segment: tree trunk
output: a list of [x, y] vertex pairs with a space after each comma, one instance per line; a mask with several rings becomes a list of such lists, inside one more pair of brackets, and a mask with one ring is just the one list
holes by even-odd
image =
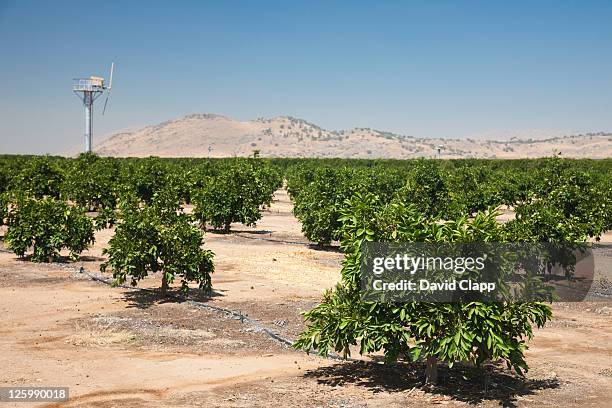
[[166, 296], [169, 285], [168, 282], [165, 272], [162, 272], [162, 283], [160, 292], [162, 297], [164, 297]]
[[425, 383], [433, 385], [437, 384], [438, 371], [437, 368], [437, 357], [433, 356], [428, 356], [426, 360], [426, 378]]

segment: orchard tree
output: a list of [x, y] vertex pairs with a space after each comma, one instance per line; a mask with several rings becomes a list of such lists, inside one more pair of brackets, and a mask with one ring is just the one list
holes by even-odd
[[117, 203], [119, 168], [115, 159], [107, 158], [101, 158], [92, 153], [84, 153], [71, 163], [67, 170], [62, 187], [62, 196], [66, 199], [97, 213], [96, 221], [99, 227], [105, 227], [114, 223], [114, 211]]
[[202, 187], [192, 193], [192, 201], [195, 205], [194, 212], [195, 217], [200, 221], [201, 225], [211, 225], [215, 229], [229, 232], [231, 223], [239, 222], [247, 226], [253, 226], [261, 217], [261, 207], [270, 204], [275, 190], [280, 183], [280, 178], [276, 172], [268, 167], [262, 165], [259, 160], [251, 159], [249, 160], [237, 160], [220, 170], [217, 174], [209, 176], [201, 183]]
[[321, 304], [305, 314], [308, 326], [293, 347], [310, 351], [315, 350], [323, 356], [334, 350], [345, 356], [350, 355], [350, 346], [358, 346], [361, 355], [383, 351], [387, 363], [401, 358], [413, 361], [422, 358], [426, 361], [426, 382], [435, 383], [437, 376], [437, 362], [442, 361], [450, 365], [462, 361], [480, 365], [488, 360], [503, 360], [520, 374], [528, 369], [524, 355], [527, 340], [533, 335], [532, 324], [541, 327], [552, 317], [549, 305], [538, 302], [511, 303], [507, 302], [488, 303], [476, 301], [464, 303], [392, 302], [371, 302], [362, 300], [360, 294], [360, 268], [363, 255], [362, 244], [369, 241], [399, 243], [406, 242], [438, 242], [457, 243], [502, 241], [505, 233], [495, 221], [495, 213], [479, 213], [472, 219], [464, 217], [445, 222], [426, 215], [416, 206], [407, 206], [399, 200], [384, 206], [378, 197], [371, 194], [353, 196], [342, 211], [342, 249], [345, 255], [342, 271], [342, 280], [335, 289], [327, 292]]
[[460, 198], [453, 194], [449, 186], [450, 182], [448, 175], [441, 169], [437, 163], [433, 161], [419, 160], [408, 174], [408, 178], [405, 186], [397, 192], [398, 199], [405, 205], [414, 207], [421, 213], [431, 217], [446, 219], [452, 219], [457, 217], [463, 213], [461, 210]]
[[103, 254], [108, 256], [108, 260], [100, 266], [103, 272], [108, 268], [112, 270], [115, 284], [119, 285], [130, 279], [133, 287], [150, 273], [162, 272], [161, 294], [165, 295], [169, 287], [177, 277], [181, 278], [181, 289], [186, 295], [189, 282], [196, 282], [201, 290], [211, 291], [211, 274], [214, 270], [213, 253], [209, 250], [202, 249], [203, 241], [203, 232], [192, 224], [193, 218], [184, 212], [179, 203], [178, 192], [170, 188], [156, 192], [149, 204], [143, 204], [135, 195], [127, 195], [121, 198], [119, 219], [114, 236], [110, 239], [108, 248], [103, 249]]
[[545, 160], [543, 167], [537, 172], [531, 196], [515, 206], [516, 218], [506, 224], [506, 229], [521, 241], [540, 242], [583, 242], [591, 238], [599, 239], [602, 234], [611, 228], [612, 200], [612, 188], [609, 179], [597, 177], [597, 173], [578, 169], [568, 160], [557, 157]]
[[312, 181], [307, 186], [302, 186], [298, 196], [294, 196], [294, 203], [293, 213], [300, 221], [303, 233], [306, 238], [321, 245], [328, 245], [339, 238], [339, 229], [341, 225], [339, 218], [339, 207], [344, 200], [352, 195], [356, 187], [348, 181], [347, 172], [329, 168], [323, 168], [314, 172]]
[[11, 179], [11, 172], [9, 168], [3, 163], [0, 162], [0, 194], [4, 193], [8, 190], [10, 181]]
[[491, 173], [487, 167], [469, 162], [452, 170], [447, 181], [449, 185], [450, 194], [463, 213], [473, 214], [479, 211], [484, 211], [496, 204], [500, 204], [496, 199], [491, 180]]
[[295, 202], [293, 212], [302, 224], [302, 231], [309, 240], [320, 245], [327, 245], [340, 238], [340, 229], [343, 223], [339, 220], [344, 201], [357, 192], [372, 188], [372, 186], [363, 186], [366, 177], [363, 171], [346, 168], [337, 169], [333, 168], [322, 168], [314, 171], [310, 182], [299, 189], [299, 195], [293, 197]]
[[8, 213], [8, 194], [6, 193], [0, 193], [0, 226], [4, 225], [5, 224], [5, 220]]
[[342, 223], [339, 219], [341, 210], [347, 199], [357, 192], [371, 192], [377, 194], [383, 202], [387, 202], [393, 198], [405, 183], [404, 177], [399, 172], [383, 168], [333, 168], [328, 167], [314, 170], [306, 168], [296, 173], [290, 171], [288, 190], [291, 194], [294, 201], [294, 213], [302, 225], [302, 231], [308, 239], [321, 245], [328, 245], [331, 241], [340, 239]]
[[56, 163], [46, 156], [35, 157], [27, 161], [24, 167], [13, 179], [10, 188], [11, 190], [23, 192], [30, 196], [37, 198], [49, 197], [56, 198], [60, 198], [61, 187], [64, 177], [62, 169]]
[[76, 206], [71, 206], [62, 201], [55, 200], [51, 198], [35, 199], [19, 195], [11, 200], [9, 205], [7, 219], [8, 230], [6, 236], [9, 248], [17, 255], [24, 256], [28, 250], [32, 248], [31, 260], [37, 262], [51, 262], [60, 258], [60, 251], [65, 248], [69, 250], [71, 259], [76, 260], [81, 252], [87, 249], [94, 242], [93, 221], [86, 216], [83, 208]]
[[305, 190], [305, 187], [315, 180], [316, 174], [316, 168], [307, 165], [303, 162], [292, 166], [285, 171], [285, 177], [287, 181], [286, 189], [290, 198], [295, 202], [299, 200], [301, 192]]
[[143, 159], [131, 159], [122, 166], [122, 180], [124, 191], [134, 194], [141, 200], [148, 204], [152, 202], [154, 195], [163, 189], [168, 186], [171, 172], [167, 161], [154, 156]]

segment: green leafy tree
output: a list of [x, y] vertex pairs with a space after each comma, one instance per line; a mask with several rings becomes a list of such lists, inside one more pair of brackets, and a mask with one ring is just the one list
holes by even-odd
[[506, 229], [514, 236], [523, 241], [538, 242], [583, 242], [590, 238], [599, 239], [602, 233], [610, 229], [610, 215], [612, 207], [612, 197], [609, 179], [598, 177], [596, 172], [581, 170], [573, 162], [556, 157], [545, 161], [543, 166], [537, 173], [531, 195], [515, 207], [516, 217], [506, 225]]
[[7, 216], [8, 212], [8, 194], [6, 193], [0, 193], [0, 226], [4, 225], [5, 224], [5, 220]]
[[71, 163], [67, 170], [62, 187], [62, 196], [66, 199], [76, 203], [81, 206], [98, 213], [96, 220], [98, 226], [103, 227], [114, 224], [114, 212], [117, 202], [119, 169], [115, 159], [101, 158], [91, 153], [84, 153]]
[[340, 213], [347, 199], [357, 192], [369, 192], [377, 195], [385, 203], [391, 200], [405, 183], [404, 175], [394, 169], [387, 169], [383, 167], [367, 168], [338, 168], [326, 167], [314, 169], [306, 168], [297, 172], [290, 172], [288, 184], [288, 189], [294, 202], [294, 213], [302, 225], [302, 231], [308, 239], [321, 245], [328, 245], [332, 241], [340, 239], [342, 223], [340, 219]]
[[0, 162], [0, 195], [8, 190], [11, 177], [10, 170], [4, 163]]
[[420, 160], [408, 174], [408, 179], [405, 186], [397, 193], [398, 199], [402, 201], [405, 205], [411, 205], [427, 216], [445, 219], [451, 219], [457, 217], [463, 213], [461, 210], [460, 198], [453, 195], [449, 185], [449, 177], [444, 171], [440, 169], [437, 163], [433, 161]]
[[308, 186], [301, 187], [299, 197], [294, 197], [295, 203], [293, 211], [302, 224], [302, 231], [306, 238], [321, 245], [328, 245], [331, 241], [339, 239], [339, 232], [341, 224], [339, 220], [341, 204], [357, 190], [356, 184], [349, 182], [350, 176], [348, 172], [330, 168], [324, 168], [315, 172], [312, 180]]
[[495, 171], [490, 180], [495, 180], [489, 184], [490, 199], [492, 203], [504, 204], [509, 206], [513, 206], [524, 202], [531, 197], [534, 183], [534, 174], [526, 172], [520, 169], [514, 169], [512, 172], [507, 169]]
[[510, 303], [506, 302], [492, 303], [477, 302], [461, 303], [436, 303], [416, 302], [404, 303], [363, 301], [360, 296], [360, 269], [362, 258], [362, 243], [367, 241], [388, 242], [493, 242], [502, 240], [504, 231], [495, 222], [495, 213], [478, 213], [472, 220], [462, 216], [455, 220], [443, 221], [426, 215], [415, 205], [406, 206], [399, 200], [383, 206], [379, 198], [371, 194], [353, 196], [342, 211], [342, 248], [345, 255], [342, 271], [342, 281], [335, 289], [326, 293], [321, 304], [305, 314], [308, 325], [294, 346], [308, 351], [315, 350], [324, 355], [333, 350], [348, 356], [351, 346], [358, 346], [360, 353], [367, 354], [382, 351], [387, 362], [401, 358], [413, 361], [423, 357], [427, 361], [426, 382], [435, 382], [437, 377], [437, 363], [442, 360], [451, 366], [458, 361], [466, 361], [479, 365], [488, 360], [502, 360], [521, 374], [527, 368], [524, 355], [527, 340], [533, 335], [532, 324], [542, 327], [551, 316], [550, 306], [539, 302]]
[[501, 204], [501, 200], [494, 200], [497, 198], [492, 189], [491, 174], [488, 168], [482, 165], [476, 164], [461, 166], [453, 170], [449, 176], [445, 184], [448, 184], [451, 196], [463, 213], [473, 214], [479, 211], [485, 211], [491, 206]]
[[150, 158], [132, 160], [124, 164], [122, 168], [122, 178], [123, 190], [128, 193], [134, 194], [140, 199], [148, 204], [152, 202], [154, 195], [166, 187], [170, 184], [172, 171], [168, 162], [156, 157], [148, 157]]
[[114, 236], [110, 239], [108, 248], [103, 249], [103, 254], [108, 255], [108, 260], [101, 265], [102, 272], [111, 267], [116, 284], [122, 284], [129, 278], [133, 286], [153, 272], [162, 272], [161, 292], [164, 296], [169, 287], [177, 277], [181, 278], [181, 290], [186, 294], [189, 282], [196, 282], [201, 290], [211, 291], [211, 274], [214, 270], [213, 253], [209, 250], [202, 249], [203, 241], [203, 234], [192, 222], [192, 217], [184, 212], [179, 203], [177, 190], [161, 190], [152, 197], [150, 204], [142, 204], [134, 195], [127, 195], [121, 200], [119, 219]]
[[30, 196], [37, 198], [49, 197], [56, 198], [60, 198], [61, 187], [64, 177], [63, 172], [60, 167], [56, 164], [47, 156], [33, 158], [27, 161], [25, 166], [12, 181], [11, 186], [11, 190], [24, 192]]
[[32, 248], [31, 260], [37, 262], [51, 262], [59, 258], [61, 249], [69, 249], [71, 259], [76, 260], [81, 252], [87, 249], [94, 242], [93, 221], [85, 215], [84, 209], [76, 206], [70, 206], [64, 202], [55, 200], [51, 198], [36, 199], [20, 196], [10, 201], [7, 219], [8, 230], [6, 237], [10, 249], [19, 256], [24, 256], [28, 250]]
[[[293, 211], [302, 224], [302, 231], [307, 239], [320, 245], [327, 245], [340, 238], [342, 223], [340, 219], [341, 211], [347, 199], [357, 192], [368, 191], [379, 191], [382, 197], [386, 195], [380, 190], [388, 190], [387, 180], [380, 176], [376, 177], [371, 170], [343, 168], [338, 169], [326, 167], [316, 170], [308, 176], [310, 180], [307, 184], [300, 187], [299, 194], [292, 197], [295, 203]], [[392, 196], [394, 191], [387, 191], [388, 196]]]
[[258, 167], [259, 160], [238, 160], [223, 168], [216, 174], [208, 177], [201, 183], [202, 187], [193, 193], [192, 201], [195, 205], [194, 214], [202, 225], [210, 225], [214, 228], [229, 232], [231, 223], [238, 222], [248, 226], [254, 225], [261, 217], [261, 207], [270, 204], [274, 191], [278, 186], [280, 182], [278, 175], [267, 167]]

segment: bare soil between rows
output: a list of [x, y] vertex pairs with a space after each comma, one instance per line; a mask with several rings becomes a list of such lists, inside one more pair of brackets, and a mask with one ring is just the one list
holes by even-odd
[[[612, 303], [553, 304], [554, 320], [542, 330], [537, 330], [526, 356], [531, 369], [524, 379], [501, 367], [491, 368], [487, 379], [483, 370], [460, 365], [450, 369], [441, 367], [439, 387], [423, 387], [423, 366], [402, 363], [386, 366], [375, 358], [361, 361], [335, 361], [295, 351], [267, 335], [260, 326], [268, 327], [283, 338], [294, 339], [304, 327], [301, 313], [317, 304], [324, 290], [338, 282], [342, 254], [336, 250], [322, 250], [310, 245], [301, 234], [299, 222], [291, 215], [291, 204], [285, 192], [279, 191], [271, 208], [265, 211], [263, 219], [253, 229], [234, 224], [231, 234], [207, 233], [205, 245], [214, 251], [216, 268], [213, 278], [215, 297], [198, 299], [209, 305], [239, 312], [244, 318], [144, 291], [110, 287], [78, 272], [79, 267], [96, 273], [103, 259], [101, 251], [112, 234], [112, 230], [98, 231], [96, 244], [78, 261], [66, 267], [58, 264], [34, 264], [0, 251], [0, 346], [1, 386], [70, 386], [70, 401], [56, 404], [0, 403], [0, 406], [131, 407], [260, 407], [279, 406], [314, 407], [385, 407], [446, 405], [451, 406], [612, 406]], [[152, 288], [159, 286], [159, 276], [152, 276], [138, 286]]]

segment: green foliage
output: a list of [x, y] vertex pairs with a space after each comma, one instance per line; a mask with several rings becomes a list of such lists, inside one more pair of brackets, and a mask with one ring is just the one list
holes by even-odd
[[109, 242], [109, 246], [103, 250], [103, 254], [108, 256], [108, 260], [101, 265], [102, 272], [111, 267], [116, 284], [122, 284], [130, 277], [133, 287], [151, 272], [162, 272], [162, 292], [163, 294], [176, 277], [181, 277], [181, 291], [187, 292], [189, 282], [196, 282], [201, 290], [211, 291], [211, 274], [214, 269], [212, 251], [200, 248], [203, 244], [203, 233], [192, 222], [192, 217], [184, 213], [179, 203], [177, 190], [168, 189], [157, 192], [151, 199], [149, 204], [143, 204], [133, 195], [126, 195], [120, 202], [120, 218], [114, 235]]
[[427, 216], [438, 218], [449, 219], [461, 215], [459, 199], [451, 194], [448, 178], [440, 168], [436, 162], [421, 160], [417, 164], [408, 174], [408, 180], [405, 186], [397, 193], [398, 199], [406, 205], [412, 205], [419, 211]]
[[526, 173], [519, 171], [514, 171], [510, 173], [507, 170], [503, 171], [498, 171], [493, 174], [490, 179], [490, 183], [487, 187], [490, 194], [491, 203], [504, 204], [511, 206], [525, 202], [532, 194], [532, 187], [534, 184], [534, 174]]
[[612, 207], [612, 197], [610, 193], [609, 180], [603, 179], [592, 173], [577, 169], [569, 161], [558, 158], [546, 160], [532, 189], [532, 194], [515, 207], [516, 219], [508, 223], [506, 227], [511, 234], [521, 241], [582, 242], [590, 238], [599, 238], [601, 234], [610, 228], [610, 215]]
[[458, 361], [468, 361], [478, 365], [489, 359], [503, 361], [520, 373], [527, 369], [524, 357], [525, 341], [532, 336], [532, 323], [541, 328], [552, 315], [549, 306], [538, 302], [520, 303], [485, 303], [481, 302], [459, 303], [374, 303], [361, 300], [359, 291], [361, 256], [361, 244], [365, 241], [391, 242], [500, 242], [506, 232], [495, 221], [496, 212], [477, 213], [475, 218], [460, 217], [455, 220], [444, 221], [424, 215], [415, 205], [406, 206], [399, 200], [383, 206], [378, 197], [368, 194], [354, 196], [342, 211], [342, 248], [345, 254], [342, 271], [342, 280], [335, 290], [327, 292], [321, 304], [304, 315], [309, 323], [294, 347], [326, 354], [333, 350], [349, 355], [349, 346], [358, 345], [361, 354], [383, 351], [386, 361], [393, 361], [399, 358], [414, 360], [420, 357], [434, 357], [451, 365]]
[[157, 157], [150, 157], [144, 159], [132, 160], [122, 167], [122, 182], [124, 191], [135, 194], [141, 200], [148, 204], [151, 203], [155, 194], [168, 186], [173, 180], [171, 169], [167, 162]]
[[0, 161], [0, 194], [4, 193], [8, 190], [11, 177], [10, 170], [7, 165], [3, 165]]
[[487, 210], [489, 207], [496, 206], [504, 202], [500, 195], [496, 194], [499, 188], [497, 185], [492, 185], [498, 181], [494, 180], [492, 171], [488, 168], [483, 166], [471, 166], [467, 164], [458, 167], [452, 171], [445, 182], [448, 186], [449, 194], [453, 198], [460, 213], [469, 214]]
[[469, 160], [447, 161], [416, 160], [399, 162], [392, 161], [304, 160], [287, 168], [287, 190], [295, 204], [294, 213], [301, 223], [304, 234], [311, 241], [326, 244], [340, 238], [342, 223], [338, 218], [346, 199], [358, 192], [376, 194], [382, 204], [394, 200], [406, 206], [412, 206], [425, 216], [449, 220], [504, 205], [514, 207], [517, 213], [517, 220], [507, 227], [520, 240], [581, 239], [585, 237], [596, 237], [612, 227], [612, 161], [577, 161], [557, 158], [550, 159], [502, 161]]
[[65, 179], [62, 188], [62, 197], [86, 208], [91, 211], [97, 211], [96, 223], [100, 228], [114, 224], [114, 212], [117, 202], [117, 182], [120, 170], [115, 159], [101, 158], [91, 153], [82, 154], [67, 167]]
[[8, 212], [8, 194], [6, 193], [0, 193], [0, 226], [4, 225], [5, 224], [5, 220], [7, 216]]
[[[44, 261], [58, 257], [62, 248], [70, 249], [73, 259], [93, 241], [92, 224], [78, 204], [100, 212], [98, 226], [112, 219], [119, 196], [118, 227], [105, 252], [109, 259], [102, 268], [111, 268], [117, 284], [130, 280], [134, 285], [150, 273], [161, 272], [163, 290], [178, 277], [185, 292], [188, 282], [196, 282], [203, 290], [210, 290], [214, 254], [202, 248], [203, 233], [194, 225], [196, 220], [227, 231], [233, 221], [251, 225], [261, 218], [261, 207], [269, 204], [284, 175], [306, 238], [324, 245], [340, 238], [344, 257], [341, 284], [326, 293], [321, 304], [306, 314], [308, 325], [295, 347], [326, 353], [334, 350], [348, 355], [349, 346], [357, 346], [362, 354], [382, 352], [387, 360], [434, 357], [451, 365], [458, 361], [482, 362], [501, 359], [520, 373], [527, 369], [524, 357], [526, 342], [533, 334], [533, 327], [542, 327], [552, 315], [548, 306], [537, 302], [507, 303], [375, 303], [362, 301], [359, 294], [361, 243], [365, 241], [398, 242], [568, 242], [597, 238], [612, 227], [612, 160], [547, 159], [525, 160], [458, 160], [454, 161], [305, 159], [104, 159], [85, 154], [76, 160], [46, 157], [0, 156], [0, 225], [5, 220], [9, 226], [6, 242], [20, 256], [32, 248], [33, 260]], [[513, 206], [517, 218], [505, 224], [496, 223], [493, 208], [502, 205]], [[182, 210], [181, 203], [195, 203], [193, 218]], [[78, 206], [52, 200], [59, 197]]]
[[349, 182], [353, 175], [353, 171], [345, 170], [340, 171], [328, 168], [323, 168], [314, 172], [312, 180], [308, 186], [304, 186], [299, 194], [299, 199], [294, 199], [295, 203], [293, 212], [302, 224], [302, 231], [309, 240], [323, 245], [328, 244], [332, 241], [339, 239], [339, 229], [341, 225], [339, 218], [339, 211], [341, 204], [357, 190], [357, 184]]
[[76, 260], [81, 252], [94, 242], [93, 223], [84, 213], [84, 208], [70, 206], [63, 202], [48, 197], [41, 199], [34, 199], [23, 196], [16, 196], [10, 203], [7, 219], [8, 231], [6, 237], [10, 249], [19, 256], [24, 256], [30, 247], [33, 251], [31, 260], [37, 262], [50, 262], [59, 258], [61, 250], [65, 248], [69, 250], [71, 259]]
[[[341, 283], [332, 291], [327, 292], [321, 304], [306, 314], [309, 325], [296, 343], [296, 347], [326, 353], [333, 350], [347, 354], [351, 345], [358, 345], [361, 353], [383, 352], [388, 361], [404, 358], [434, 357], [451, 365], [458, 360], [481, 364], [487, 360], [503, 360], [520, 373], [527, 369], [524, 357], [526, 342], [533, 335], [532, 326], [542, 327], [551, 316], [550, 307], [539, 302], [505, 303], [374, 303], [362, 301], [359, 295], [361, 243], [365, 241], [394, 242], [557, 242], [562, 243], [583, 242], [610, 229], [612, 198], [610, 163], [595, 163], [554, 158], [546, 160], [494, 162], [473, 161], [457, 162], [439, 162], [417, 161], [406, 167], [381, 165], [374, 168], [378, 175], [396, 171], [396, 177], [406, 179], [406, 185], [392, 194], [393, 188], [379, 188], [372, 184], [362, 190], [360, 177], [339, 177], [346, 170], [330, 166], [320, 170], [304, 165], [288, 170], [288, 189], [296, 204], [296, 214], [304, 225], [305, 232], [313, 229], [332, 232], [340, 237], [344, 258]], [[504, 224], [496, 223], [496, 212], [486, 209], [504, 204], [515, 207], [516, 219]], [[340, 191], [355, 195], [343, 203]]]
[[236, 160], [220, 169], [218, 173], [207, 177], [201, 183], [202, 187], [192, 192], [192, 200], [195, 206], [194, 215], [202, 225], [211, 225], [216, 229], [220, 229], [226, 232], [230, 230], [231, 223], [238, 222], [248, 226], [254, 225], [261, 217], [261, 206], [270, 204], [275, 190], [280, 185], [280, 176], [269, 167], [264, 165], [256, 159], [249, 160]]
[[24, 167], [11, 182], [10, 189], [14, 191], [20, 191], [32, 197], [39, 198], [47, 197], [58, 198], [60, 197], [61, 186], [64, 178], [62, 170], [47, 156], [36, 157], [28, 161]]
[[[550, 307], [538, 302], [488, 304], [480, 302], [446, 304], [412, 303], [404, 304], [364, 303], [359, 296], [360, 245], [363, 241], [414, 242], [513, 242], [520, 241], [581, 242], [610, 229], [611, 188], [609, 164], [600, 166], [608, 172], [595, 171], [592, 163], [555, 158], [535, 161], [438, 163], [418, 161], [404, 168], [394, 167], [398, 177], [405, 177], [406, 185], [389, 198], [389, 189], [368, 188], [369, 194], [355, 194], [349, 201], [341, 202], [339, 191], [358, 192], [361, 181], [356, 177], [339, 178], [344, 170], [334, 167], [317, 170], [306, 166], [288, 171], [288, 187], [305, 230], [312, 228], [333, 231], [340, 238], [345, 255], [340, 286], [326, 294], [322, 303], [306, 315], [309, 325], [295, 347], [327, 353], [333, 350], [347, 354], [351, 345], [357, 345], [362, 353], [383, 352], [388, 361], [400, 358], [434, 357], [451, 365], [457, 361], [468, 361], [479, 364], [489, 359], [501, 359], [520, 373], [527, 368], [524, 359], [525, 341], [533, 335], [532, 326], [542, 327], [551, 316]], [[502, 204], [515, 205], [516, 219], [503, 225], [495, 222], [495, 212], [483, 210]], [[375, 171], [386, 173], [392, 170], [380, 165]], [[315, 214], [325, 215], [316, 219]]]
[[327, 245], [331, 242], [340, 238], [342, 222], [339, 220], [342, 208], [346, 200], [359, 192], [376, 192], [382, 200], [390, 200], [404, 183], [402, 177], [393, 171], [380, 172], [379, 169], [358, 169], [342, 168], [338, 169], [327, 167], [319, 169], [303, 169], [301, 173], [290, 174], [288, 185], [288, 189], [295, 204], [293, 212], [302, 224], [302, 231], [308, 239], [321, 245]]

